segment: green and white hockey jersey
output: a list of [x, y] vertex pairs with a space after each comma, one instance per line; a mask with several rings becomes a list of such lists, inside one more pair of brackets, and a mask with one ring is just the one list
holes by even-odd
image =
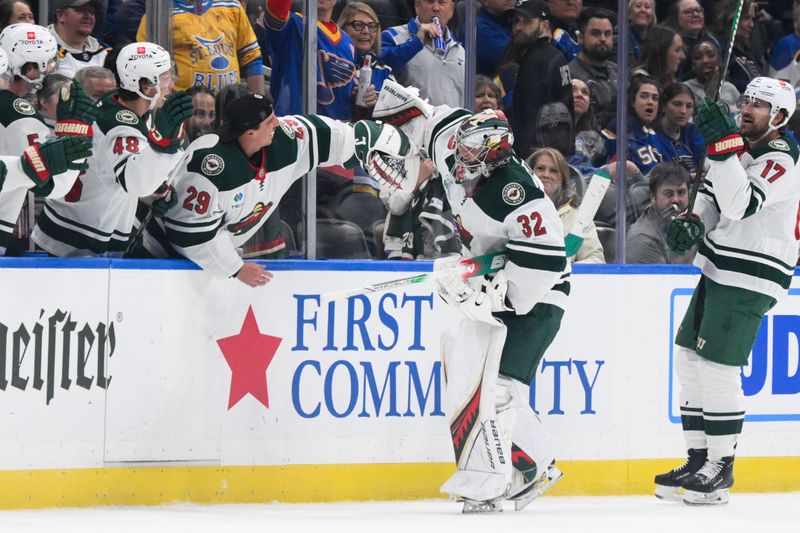
[[81, 176], [69, 194], [62, 198], [47, 198], [33, 234], [33, 240], [44, 250], [59, 257], [120, 256], [125, 251], [132, 232], [138, 198], [150, 195], [165, 181], [170, 170], [180, 161], [182, 153], [166, 154], [151, 150], [147, 138], [148, 125], [144, 119], [123, 105], [112, 91], [98, 104], [99, 113], [94, 126], [93, 155], [88, 161], [89, 167]]
[[442, 105], [428, 121], [425, 137], [428, 151], [447, 185], [447, 194], [467, 257], [502, 251], [506, 252], [508, 260], [504, 269], [508, 280], [507, 299], [517, 314], [528, 314], [537, 303], [548, 303], [564, 308], [570, 288], [570, 269], [565, 252], [563, 228], [555, 207], [544, 191], [542, 183], [525, 163], [514, 155], [507, 165], [494, 170], [488, 178], [481, 178], [466, 187], [455, 183], [450, 169], [454, 169], [455, 133], [459, 124], [472, 113], [462, 109], [445, 109]]
[[[0, 156], [14, 156], [17, 160], [28, 146], [42, 143], [52, 135], [50, 128], [46, 125], [43, 118], [28, 101], [7, 90], [0, 90]], [[15, 180], [16, 172], [12, 172], [6, 179], [0, 192], [0, 256], [5, 255], [6, 249], [12, 240], [16, 224], [29, 189], [33, 188], [33, 183], [28, 179]], [[48, 187], [34, 191], [36, 195], [52, 197], [64, 196], [71, 188], [78, 175], [78, 171], [70, 171], [54, 176], [52, 184]]]
[[787, 293], [798, 257], [798, 207], [800, 203], [800, 173], [797, 166], [798, 146], [790, 137], [784, 136], [736, 157], [730, 157], [723, 161], [709, 161], [710, 168], [705, 178], [706, 188], [699, 192], [696, 211], [708, 230], [700, 244], [695, 262], [707, 277], [721, 284], [750, 290], [779, 299]]
[[145, 232], [143, 242], [149, 253], [157, 257], [171, 257], [176, 252], [218, 277], [232, 277], [242, 268], [243, 262], [237, 251], [259, 228], [277, 208], [280, 200], [292, 184], [309, 171], [319, 166], [341, 165], [352, 160], [355, 146], [353, 130], [349, 125], [320, 116], [281, 116], [271, 144], [249, 159], [235, 142], [219, 142], [208, 148], [193, 149], [191, 145], [171, 177], [179, 201], [156, 225], [150, 224]]

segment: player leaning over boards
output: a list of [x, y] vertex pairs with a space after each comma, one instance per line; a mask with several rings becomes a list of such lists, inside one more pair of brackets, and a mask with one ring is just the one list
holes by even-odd
[[[700, 242], [695, 264], [702, 268], [702, 275], [674, 341], [680, 347], [676, 364], [681, 389], [679, 397], [682, 423], [688, 451], [686, 464], [655, 478], [657, 497], [677, 499], [679, 486], [686, 490], [682, 500], [688, 504], [710, 505], [728, 503], [728, 491], [733, 484], [734, 451], [744, 420], [745, 408], [740, 375], [741, 367], [746, 365], [763, 316], [787, 293], [797, 258], [797, 216], [800, 197], [800, 176], [797, 171], [798, 145], [780, 131], [796, 109], [795, 91], [785, 82], [760, 76], [750, 82], [743, 95], [739, 128], [720, 105], [707, 98], [695, 120], [706, 142], [709, 164], [705, 188], [698, 197], [697, 213], [703, 223], [688, 215], [679, 216], [668, 231], [668, 244], [675, 251], [684, 252], [693, 244]], [[712, 229], [703, 237], [703, 224]]]
[[268, 99], [258, 94], [250, 94], [229, 102], [224, 111], [224, 124], [215, 135], [202, 136], [191, 145], [171, 177], [178, 200], [155, 225], [151, 223], [145, 233], [143, 243], [148, 252], [157, 257], [186, 257], [217, 277], [234, 277], [251, 287], [266, 285], [272, 275], [259, 264], [243, 261], [237, 251], [259, 228], [276, 209], [281, 198], [295, 181], [319, 166], [364, 164], [375, 150], [402, 157], [409, 156], [412, 146], [399, 130], [370, 121], [360, 121], [352, 125], [315, 115], [276, 117]]

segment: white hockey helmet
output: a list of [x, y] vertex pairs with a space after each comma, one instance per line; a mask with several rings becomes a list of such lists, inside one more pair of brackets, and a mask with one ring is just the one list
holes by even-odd
[[[794, 113], [796, 108], [797, 99], [794, 88], [788, 82], [767, 77], [756, 77], [747, 86], [743, 94], [743, 98], [750, 98], [762, 100], [768, 102], [771, 106], [769, 121], [768, 133], [786, 125], [791, 117]], [[785, 110], [785, 118], [778, 124], [773, 126], [772, 122], [781, 110]]]
[[[145, 100], [151, 101], [151, 110], [155, 105], [161, 96], [160, 79], [161, 75], [172, 70], [172, 60], [168, 52], [160, 46], [149, 42], [134, 42], [122, 48], [116, 60], [117, 72], [121, 88], [135, 93]], [[142, 93], [140, 81], [155, 86], [156, 92], [154, 96], [149, 97]]]
[[[58, 47], [54, 36], [44, 27], [28, 23], [17, 23], [4, 28], [0, 34], [0, 46], [6, 52], [8, 67], [12, 75], [18, 76], [35, 85], [39, 86], [46, 75], [54, 71], [56, 67]], [[36, 79], [30, 78], [22, 74], [23, 66], [30, 63], [35, 64], [39, 70], [39, 75]]]
[[8, 57], [6, 53], [2, 47], [0, 47], [0, 76], [4, 75], [8, 69], [9, 66]]

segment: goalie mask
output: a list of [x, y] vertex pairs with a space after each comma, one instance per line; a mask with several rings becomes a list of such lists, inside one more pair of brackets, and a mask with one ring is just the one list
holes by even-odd
[[[57, 43], [52, 34], [45, 27], [27, 23], [18, 23], [4, 28], [0, 36], [0, 44], [7, 57], [7, 66], [11, 75], [17, 76], [34, 85], [38, 91], [45, 76], [54, 71], [57, 65]], [[29, 78], [24, 72], [30, 73], [30, 69], [24, 67], [32, 65], [38, 68], [38, 76]]]
[[504, 114], [499, 111], [488, 109], [463, 121], [455, 134], [455, 165], [452, 173], [457, 183], [465, 183], [483, 176], [489, 176], [493, 170], [507, 164], [512, 156], [513, 135]]
[[[155, 44], [147, 42], [136, 42], [125, 46], [120, 52], [116, 61], [117, 74], [121, 88], [134, 93], [146, 100], [150, 101], [150, 110], [154, 109], [162, 94], [162, 82], [161, 77], [166, 74], [173, 75], [173, 69], [171, 57], [165, 49]], [[157, 92], [152, 96], [146, 96], [142, 91], [142, 86], [141, 82], [155, 87]]]
[[[747, 100], [757, 99], [767, 102], [771, 105], [768, 127], [765, 135], [786, 125], [796, 109], [796, 95], [792, 86], [784, 81], [766, 77], [757, 77], [748, 84], [741, 98], [739, 108], [741, 109]], [[772, 122], [782, 109], [786, 112], [782, 121], [778, 125], [773, 125]], [[737, 117], [738, 126], [741, 126], [741, 112]]]

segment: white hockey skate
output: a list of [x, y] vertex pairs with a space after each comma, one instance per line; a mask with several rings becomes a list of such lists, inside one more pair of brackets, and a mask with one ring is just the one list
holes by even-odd
[[525, 485], [514, 494], [510, 496], [510, 500], [514, 501], [515, 511], [519, 511], [523, 509], [534, 500], [543, 494], [548, 490], [563, 477], [563, 474], [558, 468], [553, 461], [544, 473], [531, 482]]

